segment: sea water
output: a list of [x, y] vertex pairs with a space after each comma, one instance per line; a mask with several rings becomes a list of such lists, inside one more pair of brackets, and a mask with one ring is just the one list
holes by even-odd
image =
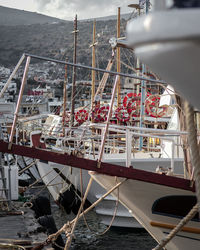
[[[85, 217], [86, 221], [88, 225], [86, 225], [85, 221], [82, 217], [79, 221], [75, 230], [75, 238], [72, 242], [71, 249], [76, 250], [121, 250], [138, 250], [140, 249], [147, 250], [151, 249], [156, 246], [155, 240], [143, 229], [135, 229], [125, 228], [111, 227], [109, 231], [102, 235], [101, 235], [106, 229], [108, 227], [101, 223], [98, 217], [94, 211], [90, 211]], [[65, 222], [72, 219], [71, 215], [66, 215], [66, 213], [57, 207], [53, 207], [53, 214], [58, 228], [60, 228], [63, 224]], [[62, 235], [63, 239], [66, 236]]]

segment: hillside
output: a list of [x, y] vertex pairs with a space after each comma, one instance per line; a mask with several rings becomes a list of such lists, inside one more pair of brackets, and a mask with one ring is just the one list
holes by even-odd
[[[117, 19], [117, 15], [111, 15], [109, 16], [98, 17], [94, 19], [98, 21], [103, 21], [116, 20]], [[127, 20], [129, 20], [131, 16], [131, 13], [126, 13], [128, 14], [121, 14], [121, 18]], [[89, 21], [92, 19], [84, 19], [86, 20], [82, 20], [85, 21]]]
[[21, 10], [0, 6], [0, 25], [12, 26], [21, 25], [44, 24], [47, 23], [49, 23], [57, 22], [64, 21], [57, 18], [52, 17], [32, 12]]
[[[10, 8], [0, 6], [0, 25], [11, 26], [23, 25], [42, 24], [50, 24], [60, 22], [69, 22], [66, 20], [64, 20], [45, 15], [37, 13], [38, 12], [32, 12]], [[115, 20], [117, 19], [117, 15], [113, 15], [109, 16], [101, 17], [94, 18], [98, 21], [102, 21]], [[131, 14], [129, 13], [127, 14], [123, 14], [122, 13], [121, 18], [128, 20], [129, 19]], [[91, 19], [85, 19], [83, 20], [79, 20], [84, 22], [87, 21], [91, 21]]]
[[[59, 22], [24, 25], [9, 25], [11, 26], [0, 25], [0, 65], [7, 67], [11, 67], [15, 66], [21, 56], [24, 52], [47, 57], [63, 60], [67, 59], [72, 62], [73, 60], [73, 22], [67, 21], [59, 21]], [[105, 68], [109, 59], [111, 58], [112, 51], [109, 43], [109, 39], [114, 36], [116, 37], [116, 20], [101, 20], [96, 22], [96, 39], [98, 43], [96, 47], [96, 61], [97, 67]], [[78, 21], [78, 27], [77, 58], [77, 62], [86, 65], [91, 65], [91, 60], [92, 50], [90, 46], [92, 42], [93, 20], [84, 21]], [[121, 36], [125, 35], [126, 20], [122, 18], [121, 25]], [[78, 69], [81, 78], [87, 78], [88, 71]], [[129, 58], [121, 53], [124, 61], [128, 62]], [[39, 62], [35, 60], [31, 60], [31, 63]]]

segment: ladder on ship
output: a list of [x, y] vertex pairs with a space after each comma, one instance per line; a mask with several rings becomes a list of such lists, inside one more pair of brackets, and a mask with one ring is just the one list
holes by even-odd
[[[101, 99], [102, 97], [102, 96], [107, 80], [109, 76], [109, 73], [105, 72], [103, 75], [103, 76], [100, 82], [96, 92], [95, 95], [94, 100], [96, 100], [96, 98], [98, 95]], [[110, 71], [112, 67], [113, 63], [113, 59], [110, 59], [107, 66], [106, 71]]]

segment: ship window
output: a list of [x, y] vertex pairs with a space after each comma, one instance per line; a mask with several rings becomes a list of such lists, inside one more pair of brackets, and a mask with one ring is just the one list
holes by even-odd
[[[163, 197], [155, 201], [152, 207], [152, 213], [154, 214], [158, 214], [166, 216], [182, 218], [186, 216], [192, 208], [197, 202], [196, 196], [165, 196], [167, 197]], [[199, 221], [200, 221], [199, 217], [199, 213], [196, 213], [192, 220]]]

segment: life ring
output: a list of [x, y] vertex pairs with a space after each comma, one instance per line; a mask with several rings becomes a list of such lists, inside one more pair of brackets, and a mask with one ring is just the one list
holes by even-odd
[[109, 110], [109, 106], [102, 106], [102, 107], [98, 109], [96, 117], [97, 122], [103, 122], [107, 120], [107, 115]]
[[145, 105], [146, 109], [146, 113], [152, 117], [156, 118], [161, 117], [162, 117], [166, 114], [167, 108], [168, 107], [159, 107], [160, 97], [159, 95], [152, 95], [151, 97], [150, 95], [146, 101]]
[[130, 116], [127, 110], [128, 109], [123, 106], [119, 107], [115, 110], [115, 117], [116, 117], [118, 121], [124, 122], [128, 122], [130, 120]]
[[128, 102], [137, 97], [137, 94], [135, 93], [129, 93], [124, 97], [123, 102], [123, 106], [126, 107], [127, 107]]
[[[139, 117], [140, 115], [141, 103], [140, 105], [141, 101], [141, 91], [138, 95], [134, 93], [130, 93], [126, 95], [123, 101], [124, 108], [125, 107], [127, 107], [127, 110], [130, 115], [135, 117]], [[150, 94], [152, 93], [148, 92], [146, 93], [146, 97], [148, 97], [152, 95]]]
[[81, 124], [86, 121], [87, 121], [88, 117], [88, 112], [84, 109], [80, 109], [82, 110], [77, 111], [75, 115], [75, 118], [78, 123]]
[[135, 117], [139, 117], [140, 115], [140, 103], [141, 99], [139, 95], [136, 95], [135, 97], [130, 100], [127, 104], [127, 111], [132, 118], [132, 116]]
[[[130, 115], [134, 117], [138, 117], [140, 116], [141, 102], [141, 91], [138, 95], [136, 94], [128, 101], [127, 106], [127, 110]], [[150, 96], [151, 95], [148, 91], [146, 94], [146, 96]]]

